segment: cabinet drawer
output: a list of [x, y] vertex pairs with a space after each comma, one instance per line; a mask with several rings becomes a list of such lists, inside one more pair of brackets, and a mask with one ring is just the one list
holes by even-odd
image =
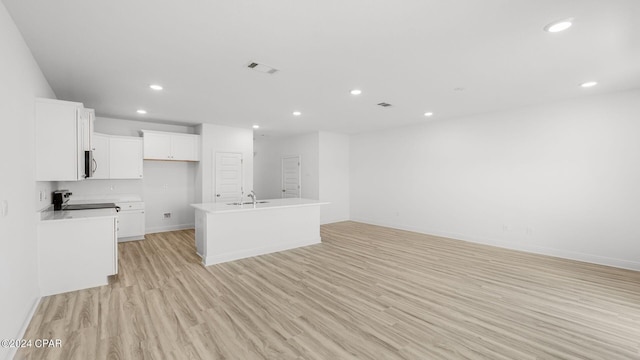
[[145, 208], [144, 202], [123, 202], [119, 203], [116, 203], [116, 206], [118, 206], [122, 209], [119, 211], [138, 210], [144, 210]]

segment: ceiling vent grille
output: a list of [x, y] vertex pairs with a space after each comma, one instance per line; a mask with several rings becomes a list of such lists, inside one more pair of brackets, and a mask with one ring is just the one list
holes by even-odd
[[274, 74], [279, 71], [279, 70], [272, 67], [254, 62], [252, 62], [247, 65], [248, 69], [249, 68], [262, 73], [270, 74]]
[[383, 107], [389, 107], [393, 105], [390, 104], [385, 102], [381, 102], [381, 103], [376, 104]]

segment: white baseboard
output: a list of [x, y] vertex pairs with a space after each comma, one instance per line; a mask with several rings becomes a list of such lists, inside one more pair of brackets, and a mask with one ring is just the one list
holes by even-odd
[[514, 250], [567, 259], [602, 265], [631, 270], [640, 271], [640, 262], [631, 261], [627, 260], [607, 257], [591, 254], [577, 252], [554, 248], [542, 247], [530, 245], [504, 242], [498, 240], [455, 233], [439, 231], [411, 226], [388, 223], [359, 218], [354, 218], [352, 221], [387, 227], [397, 229], [453, 239]]
[[149, 234], [165, 232], [181, 230], [189, 229], [193, 229], [195, 228], [195, 224], [193, 223], [189, 223], [191, 224], [183, 224], [164, 226], [160, 227], [148, 228], [145, 229], [145, 234]]
[[203, 259], [203, 265], [207, 266], [241, 259], [250, 257], [288, 250], [300, 247], [317, 244], [321, 242], [321, 237], [316, 238], [303, 241], [299, 241], [292, 243], [279, 244], [233, 252], [218, 254], [204, 258]]
[[[15, 339], [24, 339], [24, 336], [29, 325], [43, 297], [39, 296], [34, 302], [24, 322]], [[15, 356], [18, 348], [14, 347], [10, 347], [6, 359], [13, 359]]]
[[324, 221], [326, 222], [321, 222], [321, 225], [323, 225], [335, 223], [340, 222], [348, 221], [351, 219], [348, 217], [344, 218], [336, 219], [326, 220]]
[[119, 237], [118, 239], [118, 243], [126, 242], [143, 240], [145, 239], [144, 234], [143, 236], [139, 236], [123, 237]]

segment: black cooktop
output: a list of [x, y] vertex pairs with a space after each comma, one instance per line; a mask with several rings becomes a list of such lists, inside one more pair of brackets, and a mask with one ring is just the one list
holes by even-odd
[[62, 210], [80, 210], [97, 209], [114, 208], [117, 210], [119, 210], [117, 206], [113, 203], [97, 203], [95, 204], [75, 204], [63, 206]]

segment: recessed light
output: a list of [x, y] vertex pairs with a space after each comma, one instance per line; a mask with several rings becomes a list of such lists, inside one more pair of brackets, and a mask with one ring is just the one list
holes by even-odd
[[292, 114], [295, 116], [300, 116], [302, 113], [299, 111], [294, 111]]
[[433, 112], [428, 112], [424, 113], [425, 118], [426, 117], [429, 117], [433, 116]]
[[163, 90], [163, 87], [160, 85], [156, 84], [153, 84], [149, 85], [150, 88], [157, 91]]
[[355, 95], [359, 95], [363, 92], [359, 89], [354, 89], [350, 91], [350, 94]]
[[258, 129], [261, 127], [258, 125], [253, 125], [253, 127], [252, 125], [253, 129]]
[[566, 30], [572, 26], [572, 22], [573, 20], [574, 19], [570, 18], [554, 22], [549, 24], [544, 27], [544, 30], [548, 32], [555, 33], [560, 32]]
[[583, 83], [580, 86], [584, 88], [587, 88], [595, 86], [598, 84], [596, 81], [591, 81]]
[[139, 114], [147, 114], [147, 111], [143, 109], [138, 109], [137, 112]]

